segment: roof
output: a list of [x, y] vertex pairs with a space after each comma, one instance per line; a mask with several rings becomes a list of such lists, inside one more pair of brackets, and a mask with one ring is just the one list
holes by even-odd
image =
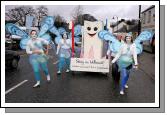
[[118, 32], [127, 32], [127, 28], [128, 27], [124, 26], [123, 27], [118, 30], [119, 31], [113, 31], [117, 33]]
[[126, 26], [124, 26], [117, 31], [117, 30], [113, 32], [137, 32], [138, 30], [138, 24], [132, 26], [130, 26], [128, 30]]
[[129, 30], [127, 31], [132, 32], [138, 32], [138, 25], [134, 25], [133, 27], [129, 28]]
[[111, 27], [115, 27], [121, 23], [123, 23], [128, 24], [124, 21], [119, 21], [116, 23], [111, 25]]
[[143, 13], [155, 7], [155, 5], [153, 5], [151, 6], [145, 10], [140, 13]]
[[138, 24], [138, 20], [133, 20], [135, 21], [131, 20], [127, 20], [123, 21], [119, 21], [118, 23], [114, 24], [111, 25], [112, 28], [115, 27], [121, 23], [124, 23], [126, 25], [134, 25]]

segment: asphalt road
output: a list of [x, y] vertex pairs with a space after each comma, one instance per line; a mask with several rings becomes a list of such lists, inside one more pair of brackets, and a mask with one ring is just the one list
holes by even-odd
[[112, 77], [108, 77], [101, 73], [79, 72], [75, 72], [75, 74], [69, 73], [65, 73], [65, 72], [61, 75], [57, 75], [57, 69], [58, 59], [52, 50], [49, 55], [51, 56], [48, 63], [49, 72], [51, 76], [51, 82], [49, 85], [46, 81], [46, 77], [42, 71], [41, 74], [42, 79], [40, 88], [32, 88], [35, 83], [35, 80], [32, 68], [28, 61], [28, 57], [26, 54], [22, 55], [19, 64], [19, 68], [16, 70], [5, 70], [5, 81], [6, 91], [7, 91], [22, 82], [22, 84], [10, 91], [5, 95], [5, 102], [8, 103], [154, 103], [155, 99], [155, 72], [154, 74], [155, 68], [155, 55], [144, 52], [139, 57], [139, 70], [132, 70], [128, 83], [129, 87], [125, 92], [123, 96], [119, 94], [119, 85], [114, 83]]

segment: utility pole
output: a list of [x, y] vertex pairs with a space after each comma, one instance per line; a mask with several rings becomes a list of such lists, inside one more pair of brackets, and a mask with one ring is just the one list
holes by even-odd
[[117, 22], [117, 39], [118, 37], [118, 16], [115, 15], [115, 17], [114, 15], [112, 19], [115, 19], [116, 16]]
[[141, 5], [139, 5], [139, 15], [138, 28], [138, 36], [140, 34], [141, 30]]

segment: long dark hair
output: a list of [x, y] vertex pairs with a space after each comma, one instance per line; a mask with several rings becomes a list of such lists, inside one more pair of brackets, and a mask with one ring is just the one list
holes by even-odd
[[69, 38], [67, 33], [65, 33], [61, 35], [63, 39], [63, 35], [66, 34], [67, 38], [65, 39], [68, 39]]

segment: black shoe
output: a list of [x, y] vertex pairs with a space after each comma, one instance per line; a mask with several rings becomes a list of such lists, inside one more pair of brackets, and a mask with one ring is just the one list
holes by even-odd
[[61, 75], [61, 73], [57, 73], [57, 75]]

